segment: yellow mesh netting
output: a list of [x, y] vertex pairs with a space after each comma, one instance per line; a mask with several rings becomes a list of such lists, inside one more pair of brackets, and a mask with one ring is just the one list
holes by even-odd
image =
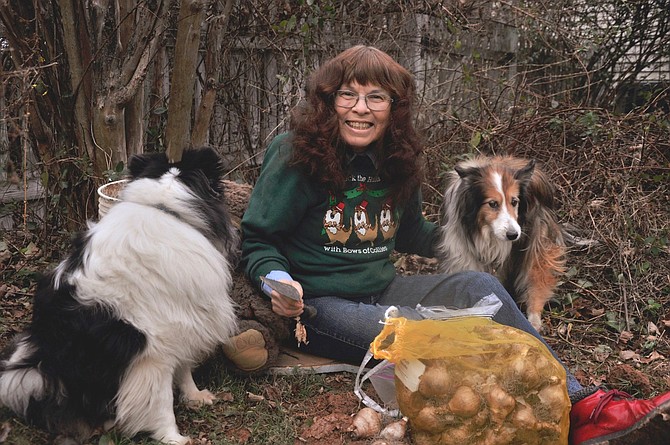
[[[422, 443], [449, 444], [459, 436], [461, 443], [488, 445], [516, 443], [532, 443], [540, 445], [567, 444], [570, 404], [565, 383], [567, 372], [540, 340], [521, 330], [503, 325], [484, 317], [464, 317], [441, 320], [428, 319], [417, 321], [400, 318], [389, 318], [381, 332], [370, 346], [375, 358], [388, 360], [396, 365], [395, 379], [397, 400], [401, 411], [409, 420], [414, 439]], [[474, 410], [465, 414], [454, 407], [463, 394], [468, 394]], [[504, 409], [498, 406], [499, 400], [507, 400]]]

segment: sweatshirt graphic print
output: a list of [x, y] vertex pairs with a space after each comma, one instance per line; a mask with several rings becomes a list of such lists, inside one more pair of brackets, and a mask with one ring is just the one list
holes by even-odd
[[[388, 252], [388, 248], [382, 244], [386, 241], [393, 238], [397, 227], [398, 215], [391, 200], [385, 198], [388, 193], [387, 189], [377, 187], [381, 182], [379, 177], [366, 168], [367, 171], [356, 172], [351, 175], [347, 183], [349, 187], [339, 194], [330, 193], [328, 207], [323, 218], [323, 233], [326, 237], [324, 250], [328, 252], [343, 253], [373, 253]], [[370, 164], [369, 160], [364, 159], [354, 164]], [[359, 154], [355, 160], [365, 156]]]

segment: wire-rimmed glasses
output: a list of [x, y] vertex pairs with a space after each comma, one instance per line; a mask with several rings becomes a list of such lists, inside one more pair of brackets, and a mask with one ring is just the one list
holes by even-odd
[[349, 90], [338, 90], [335, 94], [335, 105], [339, 107], [351, 109], [356, 106], [361, 97], [363, 97], [367, 107], [372, 111], [384, 111], [388, 109], [393, 101], [391, 97], [383, 93], [372, 93], [365, 95], [361, 95]]

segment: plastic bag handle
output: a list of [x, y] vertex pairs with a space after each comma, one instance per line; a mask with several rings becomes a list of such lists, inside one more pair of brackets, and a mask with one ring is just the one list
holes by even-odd
[[363, 359], [356, 376], [354, 392], [361, 401], [367, 406], [382, 414], [392, 417], [401, 417], [400, 409], [395, 409], [391, 410], [380, 405], [367, 395], [363, 390], [361, 386], [363, 382], [367, 380], [389, 364], [387, 360], [382, 361], [369, 370], [364, 375], [363, 372], [366, 368], [367, 363], [373, 358], [372, 352], [368, 351]]

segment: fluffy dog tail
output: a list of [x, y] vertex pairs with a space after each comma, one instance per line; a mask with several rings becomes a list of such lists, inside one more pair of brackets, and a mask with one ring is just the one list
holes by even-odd
[[0, 362], [0, 405], [5, 406], [27, 419], [31, 399], [39, 401], [45, 399], [49, 384], [44, 374], [35, 366], [31, 362], [35, 352], [35, 348], [30, 341], [29, 335], [25, 333], [17, 337], [7, 351], [8, 356]]
[[0, 362], [0, 406], [5, 406], [26, 420], [30, 424], [48, 431], [65, 434], [80, 442], [87, 439], [92, 435], [96, 427], [80, 417], [71, 415], [73, 411], [63, 382], [50, 376], [42, 371], [36, 362], [35, 349], [28, 334], [21, 334], [10, 347], [10, 355], [7, 359]]
[[36, 427], [82, 440], [88, 438], [96, 428], [101, 427], [114, 416], [113, 399], [118, 389], [121, 376], [134, 356], [144, 349], [146, 341], [142, 333], [118, 319], [109, 311], [97, 306], [87, 307], [78, 304], [71, 294], [72, 288], [62, 284], [57, 291], [50, 277], [46, 277], [38, 283], [33, 314], [33, 322], [30, 328], [18, 335], [3, 352], [3, 357], [0, 361], [0, 405], [7, 407]]

